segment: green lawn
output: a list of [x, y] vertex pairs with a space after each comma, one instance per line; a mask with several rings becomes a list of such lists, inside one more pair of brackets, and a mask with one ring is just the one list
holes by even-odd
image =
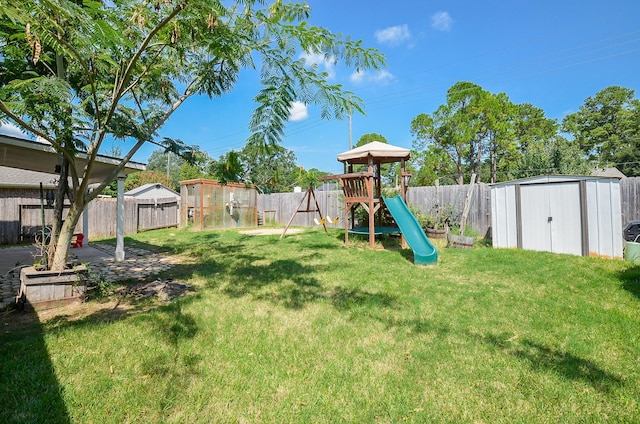
[[[125, 243], [183, 256], [186, 260], [164, 276], [195, 286], [196, 292], [167, 304], [126, 306], [126, 300], [115, 309], [102, 309], [80, 320], [63, 316], [33, 325], [5, 325], [0, 338], [0, 423], [44, 422], [121, 423], [170, 422], [189, 423], [364, 422], [547, 423], [640, 422], [640, 267], [621, 261], [479, 247], [469, 250], [439, 248], [439, 265], [427, 267], [414, 266], [410, 250], [389, 249], [398, 242], [390, 239], [386, 249], [369, 250], [364, 240], [354, 247], [344, 247], [341, 232], [314, 229], [279, 240], [279, 236], [245, 236], [236, 231], [200, 232], [162, 230], [139, 234]], [[14, 320], [16, 313], [3, 316], [3, 321]]]

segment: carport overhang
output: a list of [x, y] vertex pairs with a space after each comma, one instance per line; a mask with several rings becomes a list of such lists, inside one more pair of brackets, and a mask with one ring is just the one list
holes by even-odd
[[[49, 144], [4, 135], [0, 135], [0, 166], [8, 167], [55, 174], [59, 156], [55, 149]], [[117, 226], [115, 260], [120, 261], [124, 260], [124, 178], [127, 174], [145, 170], [146, 166], [142, 163], [129, 161], [124, 167], [117, 177], [118, 182], [117, 189]], [[98, 155], [95, 160], [89, 180], [90, 184], [102, 182], [110, 176], [116, 166], [120, 163], [120, 159], [106, 156]], [[74, 166], [81, 176], [87, 164], [88, 155], [82, 152], [77, 154]], [[84, 213], [85, 219], [83, 223], [84, 232], [88, 235], [88, 221]]]
[[[27, 140], [4, 135], [0, 135], [0, 166], [3, 166], [47, 173], [55, 175], [58, 164], [58, 154], [50, 144]], [[102, 155], [98, 155], [94, 164], [89, 180], [90, 184], [102, 182], [108, 177], [116, 166], [120, 163], [120, 159]], [[77, 154], [74, 166], [80, 176], [87, 165], [87, 154], [81, 152]], [[121, 173], [125, 174], [146, 170], [145, 164], [129, 161]]]

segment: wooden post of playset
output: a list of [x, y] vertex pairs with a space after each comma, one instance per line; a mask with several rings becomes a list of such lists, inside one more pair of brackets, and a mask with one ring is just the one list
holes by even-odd
[[[325, 221], [320, 210], [314, 190], [313, 185], [309, 185], [309, 187], [292, 215], [283, 232], [279, 238], [282, 239], [286, 233], [288, 229], [298, 212], [302, 212], [306, 213], [313, 212], [318, 212], [320, 217], [320, 221], [323, 226], [326, 234], [328, 232]], [[306, 197], [307, 201], [306, 209], [300, 209], [300, 207], [304, 201]], [[315, 205], [315, 209], [311, 209], [311, 197], [313, 197]]]

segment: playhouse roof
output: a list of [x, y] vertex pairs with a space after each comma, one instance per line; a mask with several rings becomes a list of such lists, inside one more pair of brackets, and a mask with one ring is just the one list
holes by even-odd
[[373, 162], [380, 163], [400, 162], [402, 160], [408, 160], [410, 157], [410, 150], [385, 143], [375, 141], [339, 154], [337, 156], [338, 161], [343, 162], [347, 162], [353, 164], [368, 164], [369, 158], [373, 158]]

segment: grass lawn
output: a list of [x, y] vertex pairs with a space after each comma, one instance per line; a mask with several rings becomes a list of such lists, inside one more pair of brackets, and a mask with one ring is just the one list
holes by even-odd
[[314, 228], [299, 234], [248, 237], [236, 231], [198, 232], [163, 230], [142, 233], [126, 240], [127, 244], [185, 257], [183, 262], [161, 277], [192, 285], [196, 292], [165, 304], [89, 302], [93, 312], [80, 318], [68, 315], [16, 326], [17, 313], [3, 315], [0, 342], [0, 423], [48, 422], [119, 423], [277, 423], [369, 422], [546, 423], [640, 422], [640, 267], [622, 261], [480, 247], [471, 250], [439, 248], [439, 264], [431, 267], [414, 266], [410, 250], [365, 248], [365, 239], [352, 248], [343, 246], [341, 231]]

